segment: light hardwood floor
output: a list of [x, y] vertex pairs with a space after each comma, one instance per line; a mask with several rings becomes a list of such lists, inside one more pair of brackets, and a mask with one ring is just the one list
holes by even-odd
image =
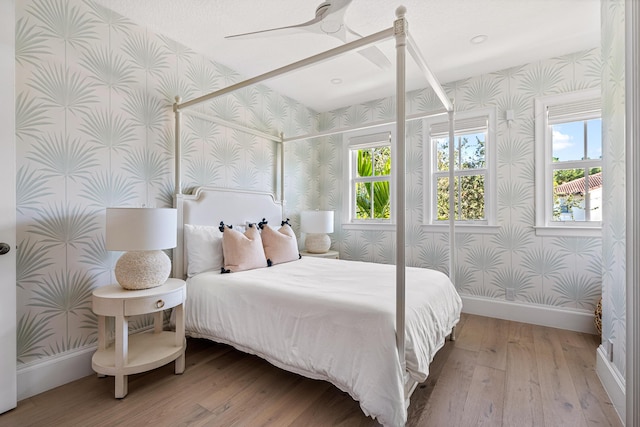
[[[173, 364], [142, 374], [129, 376], [129, 395], [120, 401], [113, 397], [114, 377], [101, 378], [90, 376], [19, 402], [17, 408], [0, 416], [0, 426], [198, 426], [378, 426], [376, 422], [364, 416], [357, 403], [329, 383], [307, 379], [278, 369], [254, 356], [243, 354], [227, 346], [202, 340], [188, 339], [187, 369], [183, 375], [173, 375]], [[412, 395], [407, 426], [622, 426], [595, 372], [595, 356], [598, 340], [596, 336], [464, 314], [459, 325], [457, 341], [447, 343], [434, 359], [429, 377]]]

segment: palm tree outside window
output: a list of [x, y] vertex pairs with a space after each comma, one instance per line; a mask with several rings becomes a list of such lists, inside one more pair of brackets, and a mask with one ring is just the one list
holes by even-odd
[[350, 184], [351, 222], [355, 223], [362, 222], [370, 222], [389, 223], [392, 218], [392, 147], [391, 132], [381, 132], [373, 134], [356, 136], [349, 139], [350, 163], [351, 161]]

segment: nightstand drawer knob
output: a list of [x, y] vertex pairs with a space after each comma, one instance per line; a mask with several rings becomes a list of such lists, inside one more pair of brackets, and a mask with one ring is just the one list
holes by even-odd
[[155, 305], [157, 306], [155, 307], [159, 309], [163, 307], [164, 307], [165, 303], [163, 300], [158, 300]]

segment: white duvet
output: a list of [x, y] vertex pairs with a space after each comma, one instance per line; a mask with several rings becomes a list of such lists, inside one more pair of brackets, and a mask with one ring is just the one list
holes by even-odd
[[[396, 350], [395, 327], [395, 266], [360, 262], [304, 257], [300, 260], [266, 268], [227, 274], [207, 272], [188, 279], [186, 310], [186, 327], [188, 335], [230, 344], [242, 351], [258, 355], [278, 367], [312, 378], [329, 381], [358, 401], [364, 413], [375, 418], [385, 426], [400, 426], [406, 423], [407, 411], [404, 395], [404, 377]], [[422, 383], [429, 373], [429, 364], [459, 318], [462, 305], [460, 298], [447, 276], [434, 270], [406, 268], [406, 367], [411, 378]]]

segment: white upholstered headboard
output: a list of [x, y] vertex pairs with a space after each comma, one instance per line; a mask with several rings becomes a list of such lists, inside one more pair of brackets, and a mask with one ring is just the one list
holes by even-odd
[[182, 278], [186, 277], [185, 249], [184, 238], [184, 224], [190, 224], [218, 226], [221, 220], [230, 225], [244, 225], [248, 222], [257, 223], [265, 217], [271, 225], [279, 226], [283, 218], [283, 208], [281, 203], [275, 200], [272, 193], [248, 191], [232, 189], [199, 187], [190, 195], [179, 194], [175, 196], [175, 204], [178, 216], [178, 225], [177, 246], [173, 252], [173, 277]]

